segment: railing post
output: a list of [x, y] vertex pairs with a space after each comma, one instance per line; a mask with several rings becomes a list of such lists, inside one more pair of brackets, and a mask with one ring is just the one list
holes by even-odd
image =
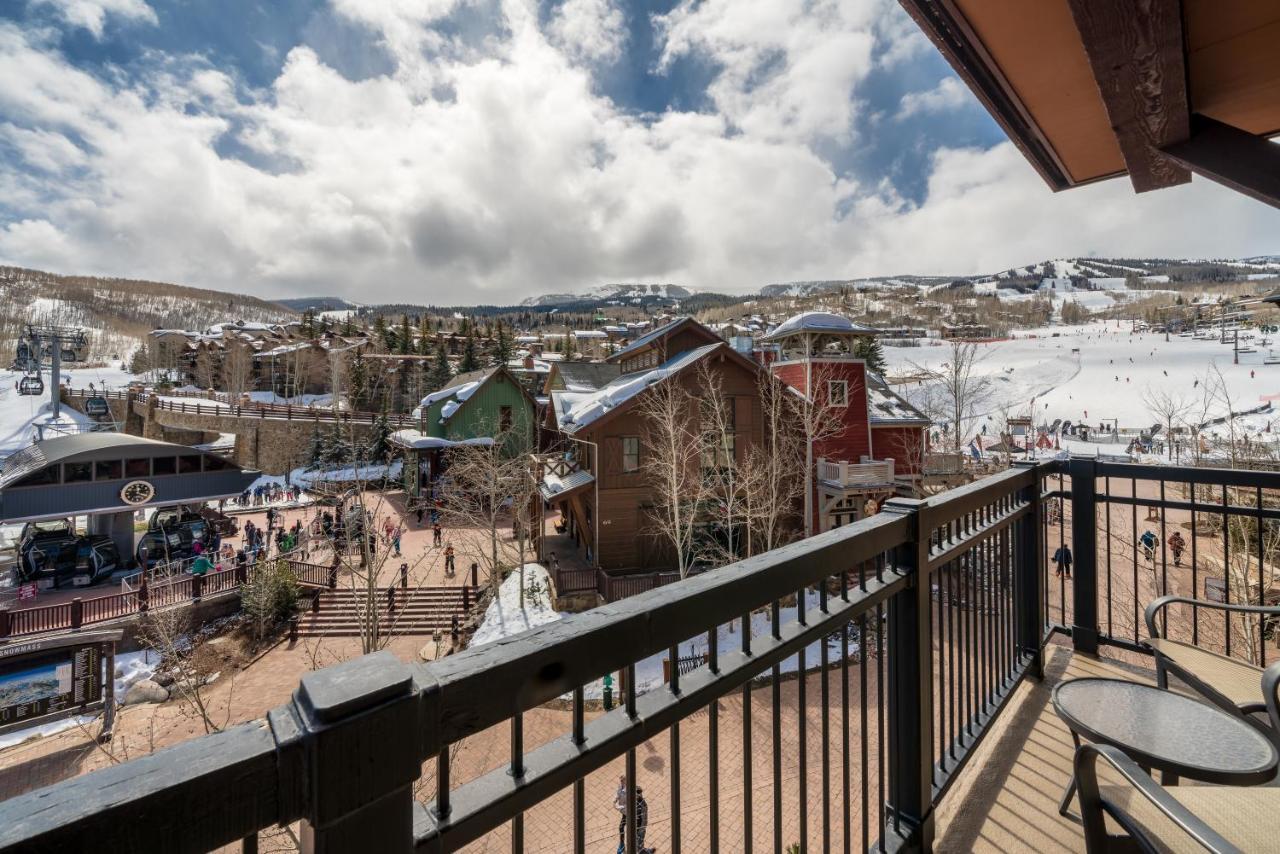
[[70, 604], [70, 614], [71, 630], [78, 631], [82, 628], [83, 622], [83, 600], [79, 597], [75, 597]]
[[202, 594], [203, 580], [203, 576], [197, 575], [192, 575], [191, 581], [192, 601], [200, 601]]
[[1017, 546], [1015, 577], [1015, 602], [1018, 645], [1022, 653], [1032, 656], [1031, 674], [1038, 679], [1043, 678], [1043, 651], [1042, 644], [1045, 622], [1043, 591], [1045, 580], [1042, 565], [1044, 550], [1041, 522], [1042, 512], [1040, 469], [1033, 461], [1017, 461], [1014, 466], [1025, 470], [1032, 480], [1024, 490], [1024, 498], [1028, 506], [1028, 512], [1019, 522], [1015, 534]]
[[1097, 472], [1096, 459], [1085, 457], [1071, 457], [1068, 470], [1071, 480], [1071, 489], [1073, 573], [1072, 595], [1073, 619], [1072, 631], [1073, 645], [1076, 652], [1096, 654], [1098, 649], [1097, 604], [1096, 488]]
[[144, 566], [139, 587], [137, 594], [138, 609], [139, 613], [144, 614], [149, 610], [149, 588], [147, 583], [146, 570]]
[[886, 746], [889, 777], [886, 804], [886, 833], [900, 837], [902, 851], [931, 851], [934, 832], [932, 731], [933, 717], [931, 587], [928, 571], [930, 526], [927, 501], [894, 497], [885, 503], [883, 511], [906, 516], [911, 523], [909, 539], [894, 551], [894, 570], [911, 575], [909, 586], [889, 599], [887, 637], [888, 709], [889, 738]]
[[419, 776], [424, 758], [439, 751], [434, 727], [439, 695], [414, 680], [414, 672], [386, 650], [303, 675], [292, 703], [270, 713], [270, 724], [281, 747], [281, 762], [297, 763], [299, 777], [281, 775], [281, 779], [307, 780], [307, 784], [282, 790], [281, 797], [294, 803], [301, 798], [301, 849], [306, 854], [353, 851], [410, 852], [414, 845], [414, 808], [413, 783]]
[[12, 632], [12, 624], [11, 615], [8, 609], [0, 609], [0, 637], [6, 638], [10, 636]]

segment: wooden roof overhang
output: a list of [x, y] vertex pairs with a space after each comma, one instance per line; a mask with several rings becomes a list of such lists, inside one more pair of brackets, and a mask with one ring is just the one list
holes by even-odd
[[1193, 172], [1280, 208], [1280, 147], [1266, 141], [1280, 131], [1280, 3], [1267, 0], [899, 0], [1052, 189], [1058, 191], [1127, 173], [1137, 193], [1188, 183]]

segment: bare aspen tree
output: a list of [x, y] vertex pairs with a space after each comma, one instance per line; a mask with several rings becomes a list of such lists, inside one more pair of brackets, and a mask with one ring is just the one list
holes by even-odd
[[[489, 581], [496, 595], [504, 568], [518, 564], [523, 567], [525, 539], [519, 537], [514, 544], [505, 540], [500, 531], [514, 519], [519, 523], [522, 505], [526, 514], [535, 488], [526, 454], [527, 442], [507, 431], [497, 431], [491, 444], [464, 444], [448, 449], [448, 478], [443, 496], [443, 514], [450, 527], [478, 528], [485, 534], [485, 545], [474, 550], [474, 555], [488, 575]], [[517, 530], [527, 529], [527, 522], [517, 525]]]
[[746, 554], [750, 555], [775, 548], [794, 536], [793, 518], [801, 501], [805, 480], [800, 474], [805, 458], [797, 410], [799, 395], [782, 381], [768, 371], [761, 371], [757, 380], [762, 422], [762, 442], [751, 447], [741, 463], [740, 476], [743, 511], [746, 522]]
[[990, 402], [992, 395], [991, 379], [979, 372], [985, 357], [976, 343], [952, 340], [949, 347], [948, 360], [936, 369], [913, 364], [914, 369], [930, 377], [918, 401], [920, 408], [935, 422], [941, 421], [949, 425], [949, 437], [952, 450], [961, 453], [986, 405]]
[[248, 346], [240, 342], [236, 341], [228, 344], [224, 355], [222, 369], [225, 390], [229, 393], [234, 401], [250, 389], [253, 365], [253, 352]]
[[697, 400], [677, 377], [665, 377], [643, 391], [636, 409], [643, 421], [641, 441], [643, 449], [641, 469], [653, 495], [653, 504], [648, 513], [649, 528], [656, 537], [671, 547], [680, 576], [684, 579], [695, 562], [695, 535], [698, 509], [708, 494], [701, 470], [703, 446]]
[[1142, 395], [1142, 399], [1149, 413], [1164, 431], [1167, 448], [1167, 457], [1172, 459], [1174, 455], [1177, 431], [1184, 425], [1192, 407], [1192, 403], [1186, 396], [1177, 394], [1161, 388], [1147, 388]]
[[[842, 379], [844, 375], [837, 375], [836, 367], [827, 361], [808, 364], [807, 382], [808, 388], [807, 393], [799, 397], [795, 405], [796, 415], [803, 442], [804, 493], [803, 497], [804, 529], [806, 537], [814, 533], [814, 503], [816, 487], [816, 469], [815, 448], [823, 442], [843, 435], [846, 429], [843, 417], [843, 408], [832, 405], [829, 396], [829, 382]], [[861, 389], [846, 389], [846, 395], [860, 394]]]

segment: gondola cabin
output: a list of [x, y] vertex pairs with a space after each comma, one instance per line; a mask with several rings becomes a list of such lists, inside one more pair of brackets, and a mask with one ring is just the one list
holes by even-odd
[[94, 419], [101, 419], [110, 416], [110, 408], [108, 402], [105, 398], [98, 396], [86, 398], [84, 406], [84, 411], [87, 416]]
[[26, 376], [21, 379], [19, 383], [18, 390], [19, 395], [30, 396], [36, 396], [44, 394], [44, 384], [42, 378], [38, 376]]

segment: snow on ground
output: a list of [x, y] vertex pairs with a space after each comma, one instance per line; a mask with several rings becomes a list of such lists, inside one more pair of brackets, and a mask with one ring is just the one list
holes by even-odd
[[565, 614], [554, 610], [551, 600], [551, 585], [548, 571], [541, 564], [531, 563], [525, 565], [524, 576], [525, 598], [520, 597], [521, 580], [519, 571], [510, 573], [500, 586], [498, 594], [490, 603], [479, 626], [471, 639], [471, 647], [484, 645], [563, 618]]
[[[128, 689], [139, 680], [151, 678], [158, 664], [159, 656], [149, 651], [128, 652], [115, 655], [114, 695], [116, 704], [121, 704]], [[26, 728], [0, 735], [0, 751], [35, 738], [46, 737], [79, 726], [87, 726], [97, 719], [99, 715], [79, 715], [53, 722]]]
[[[1280, 393], [1280, 365], [1263, 365], [1269, 347], [1259, 347], [1257, 352], [1240, 354], [1240, 365], [1232, 364], [1232, 345], [1174, 335], [1166, 342], [1164, 333], [1133, 333], [1128, 323], [1100, 322], [1079, 326], [1048, 327], [1020, 332], [1011, 340], [978, 345], [981, 362], [976, 370], [992, 380], [992, 393], [982, 412], [992, 420], [988, 435], [1002, 423], [1003, 412], [1026, 414], [1033, 405], [1035, 422], [1044, 423], [1059, 418], [1096, 424], [1105, 419], [1117, 419], [1121, 428], [1150, 427], [1156, 420], [1143, 400], [1144, 391], [1161, 389], [1199, 403], [1202, 397], [1205, 377], [1210, 364], [1221, 369], [1237, 412], [1261, 406], [1263, 396]], [[890, 374], [911, 374], [919, 369], [936, 370], [949, 359], [950, 347], [943, 345], [906, 348], [885, 347]], [[926, 386], [902, 384], [895, 389], [915, 403], [928, 394]]]
[[[18, 395], [16, 387], [24, 373], [6, 368], [0, 371], [0, 459], [32, 442], [36, 434], [34, 424], [38, 419], [47, 421], [50, 395], [50, 375], [47, 369], [42, 374], [45, 384], [44, 394], [37, 396]], [[99, 389], [122, 389], [135, 378], [118, 362], [113, 362], [110, 366], [98, 368], [72, 368], [61, 371], [65, 382], [69, 376], [73, 388], [87, 388], [90, 381]], [[86, 423], [86, 418], [68, 407], [63, 406], [58, 423], [70, 426]]]
[[[322, 408], [331, 408], [333, 404], [333, 394], [305, 394], [292, 397], [287, 397], [280, 395], [273, 391], [251, 391], [246, 394], [252, 402], [263, 403], [292, 405]], [[348, 409], [346, 400], [339, 400], [339, 409]]]
[[327, 481], [338, 482], [354, 481], [358, 479], [363, 481], [399, 479], [402, 469], [402, 462], [398, 460], [388, 465], [382, 464], [313, 471], [298, 469], [291, 472], [292, 482], [305, 486], [317, 482]]

